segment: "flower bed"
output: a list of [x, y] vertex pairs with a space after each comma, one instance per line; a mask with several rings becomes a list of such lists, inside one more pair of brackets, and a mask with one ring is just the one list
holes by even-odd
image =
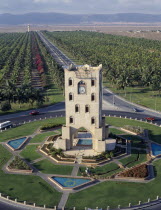
[[148, 176], [148, 169], [147, 164], [143, 164], [138, 166], [137, 166], [124, 171], [119, 174], [119, 177], [129, 177], [140, 178], [144, 178]]
[[126, 125], [122, 127], [125, 129], [131, 131], [137, 134], [143, 134], [144, 133], [144, 129], [142, 127], [136, 126]]
[[105, 160], [111, 158], [116, 157], [120, 155], [125, 153], [126, 151], [126, 149], [125, 148], [117, 147], [116, 145], [115, 150], [111, 151], [107, 151], [100, 154], [96, 156], [83, 156], [82, 159], [83, 157], [83, 162], [87, 161], [92, 162], [97, 162]]
[[20, 170], [31, 170], [30, 166], [20, 158], [17, 156], [16, 155], [14, 159], [8, 166], [9, 169]]
[[40, 151], [47, 155], [48, 155], [57, 162], [63, 162], [61, 163], [65, 162], [74, 163], [75, 159], [75, 156], [65, 155], [62, 151], [62, 149], [56, 149], [53, 147], [53, 143], [48, 143], [50, 144], [45, 144], [41, 147]]

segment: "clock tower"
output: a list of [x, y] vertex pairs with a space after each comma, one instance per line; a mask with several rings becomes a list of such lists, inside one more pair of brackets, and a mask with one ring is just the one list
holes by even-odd
[[65, 94], [66, 116], [66, 125], [62, 127], [62, 136], [57, 142], [57, 147], [65, 150], [69, 150], [73, 148], [73, 140], [78, 137], [78, 129], [83, 127], [89, 132], [91, 133], [92, 137], [92, 147], [95, 151], [99, 153], [105, 151], [106, 151], [106, 140], [108, 137], [108, 126], [105, 125], [105, 119], [102, 115], [102, 64], [97, 67], [92, 67], [88, 65], [79, 66], [75, 66], [71, 65], [72, 66], [64, 67], [65, 77]]

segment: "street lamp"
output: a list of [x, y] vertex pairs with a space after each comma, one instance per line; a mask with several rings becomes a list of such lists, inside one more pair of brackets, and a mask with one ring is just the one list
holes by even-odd
[[114, 93], [113, 96], [113, 107], [115, 104], [114, 97]]

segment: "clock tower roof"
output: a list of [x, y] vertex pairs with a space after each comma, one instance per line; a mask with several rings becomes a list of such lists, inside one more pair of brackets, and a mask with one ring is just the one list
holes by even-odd
[[101, 64], [97, 67], [91, 67], [91, 66], [87, 64], [83, 65], [75, 65], [71, 64], [70, 66], [64, 66], [64, 69], [70, 71], [87, 71], [85, 70], [91, 71], [95, 70], [100, 71], [102, 68], [102, 64]]

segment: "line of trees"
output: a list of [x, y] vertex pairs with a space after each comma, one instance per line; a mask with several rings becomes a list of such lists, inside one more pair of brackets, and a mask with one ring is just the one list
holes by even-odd
[[30, 103], [33, 107], [34, 102], [36, 102], [38, 107], [44, 103], [45, 99], [44, 100], [44, 95], [41, 90], [37, 89], [34, 88], [29, 85], [27, 85], [25, 84], [20, 87], [18, 87], [13, 83], [11, 81], [7, 80], [5, 84], [1, 89], [0, 94], [0, 100], [1, 110], [4, 111], [10, 110], [12, 107], [11, 108], [11, 103], [18, 103], [21, 108], [21, 105], [25, 103]]
[[35, 36], [39, 47], [43, 56], [45, 64], [45, 69], [47, 73], [48, 77], [47, 78], [48, 84], [54, 84], [58, 88], [62, 90], [64, 89], [64, 71], [62, 67], [58, 64], [56, 62], [53, 58], [50, 53], [47, 49], [43, 42], [42, 42], [36, 33], [35, 32]]
[[43, 31], [44, 35], [52, 41], [57, 43], [57, 45], [63, 48], [70, 53], [83, 64], [86, 63], [93, 65], [103, 64], [104, 69], [103, 73], [104, 77], [108, 81], [114, 85], [119, 89], [124, 89], [128, 86], [138, 85], [143, 87], [148, 86], [155, 90], [161, 91], [161, 42], [152, 40], [125, 37], [93, 32], [78, 31], [72, 32], [51, 32]]

